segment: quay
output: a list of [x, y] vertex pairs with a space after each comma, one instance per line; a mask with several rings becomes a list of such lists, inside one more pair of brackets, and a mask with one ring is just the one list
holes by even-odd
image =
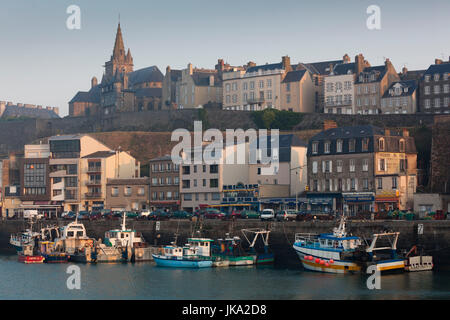
[[[185, 243], [188, 237], [199, 235], [197, 230], [201, 230], [201, 236], [213, 239], [223, 238], [227, 232], [232, 236], [243, 236], [241, 230], [251, 228], [267, 228], [271, 230], [269, 242], [270, 247], [275, 254], [275, 263], [281, 266], [302, 267], [296, 254], [292, 247], [296, 233], [327, 233], [337, 225], [337, 221], [309, 221], [265, 222], [257, 220], [240, 219], [228, 221], [206, 219], [202, 221], [178, 220], [155, 221], [147, 220], [130, 220], [126, 223], [137, 231], [142, 233], [146, 241], [150, 244], [162, 245], [167, 244], [174, 240], [174, 235], [178, 234], [178, 243]], [[372, 234], [377, 232], [388, 231], [400, 232], [398, 249], [408, 250], [414, 245], [418, 245], [424, 248], [427, 254], [432, 255], [436, 270], [450, 270], [450, 220], [416, 220], [412, 221], [400, 220], [382, 220], [368, 221], [355, 220], [346, 222], [348, 233], [360, 236], [364, 239], [370, 240]], [[22, 220], [0, 220], [0, 254], [15, 253], [14, 249], [9, 243], [10, 234], [25, 230], [26, 222]], [[116, 228], [120, 225], [120, 220], [99, 220], [97, 221], [83, 221], [88, 235], [96, 239], [103, 238], [106, 231]], [[56, 220], [42, 220], [42, 226], [54, 224], [62, 227], [71, 221], [60, 219]]]

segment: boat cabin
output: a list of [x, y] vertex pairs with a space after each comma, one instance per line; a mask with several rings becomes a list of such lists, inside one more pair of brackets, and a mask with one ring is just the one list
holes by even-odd
[[73, 222], [64, 227], [63, 228], [61, 234], [61, 238], [66, 239], [77, 239], [77, 238], [81, 239], [85, 239], [89, 237], [87, 237], [85, 228], [83, 224], [75, 222]]
[[185, 255], [189, 255], [206, 256], [208, 257], [211, 256], [211, 244], [213, 241], [212, 239], [202, 238], [189, 238], [187, 243], [184, 248], [185, 252]]

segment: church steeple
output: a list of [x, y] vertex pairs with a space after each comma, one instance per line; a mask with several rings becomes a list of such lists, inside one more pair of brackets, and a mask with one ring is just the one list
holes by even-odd
[[115, 59], [119, 59], [123, 57], [124, 59], [125, 55], [125, 52], [122, 34], [120, 24], [120, 22], [119, 22], [116, 35], [115, 43], [113, 51], [113, 55], [112, 58]]
[[124, 44], [121, 28], [120, 21], [118, 24], [116, 36], [112, 55], [110, 61], [105, 63], [105, 72], [107, 80], [111, 80], [115, 75], [117, 70], [120, 73], [128, 73], [133, 71], [133, 60], [131, 55], [130, 48], [126, 54]]

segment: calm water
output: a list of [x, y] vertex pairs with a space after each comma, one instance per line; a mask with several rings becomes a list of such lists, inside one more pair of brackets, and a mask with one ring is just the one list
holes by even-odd
[[244, 267], [201, 269], [172, 269], [156, 267], [154, 263], [120, 264], [77, 264], [81, 269], [81, 290], [68, 290], [66, 284], [67, 278], [66, 269], [70, 264], [55, 264], [27, 265], [17, 262], [17, 255], [2, 255], [0, 259], [0, 299], [193, 299], [197, 300], [212, 299], [373, 299], [450, 299], [450, 272], [441, 273], [425, 272], [381, 276], [381, 290], [368, 290], [366, 286], [366, 277], [362, 275], [333, 275], [304, 271], [300, 269], [288, 269], [269, 267]]

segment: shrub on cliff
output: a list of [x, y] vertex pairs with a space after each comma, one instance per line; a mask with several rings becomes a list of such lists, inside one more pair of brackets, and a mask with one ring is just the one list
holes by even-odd
[[275, 109], [266, 109], [262, 111], [256, 111], [252, 113], [252, 118], [255, 123], [259, 129], [278, 129], [284, 131], [292, 130], [294, 126], [298, 124], [302, 119], [303, 115], [295, 112], [283, 110], [280, 111]]

